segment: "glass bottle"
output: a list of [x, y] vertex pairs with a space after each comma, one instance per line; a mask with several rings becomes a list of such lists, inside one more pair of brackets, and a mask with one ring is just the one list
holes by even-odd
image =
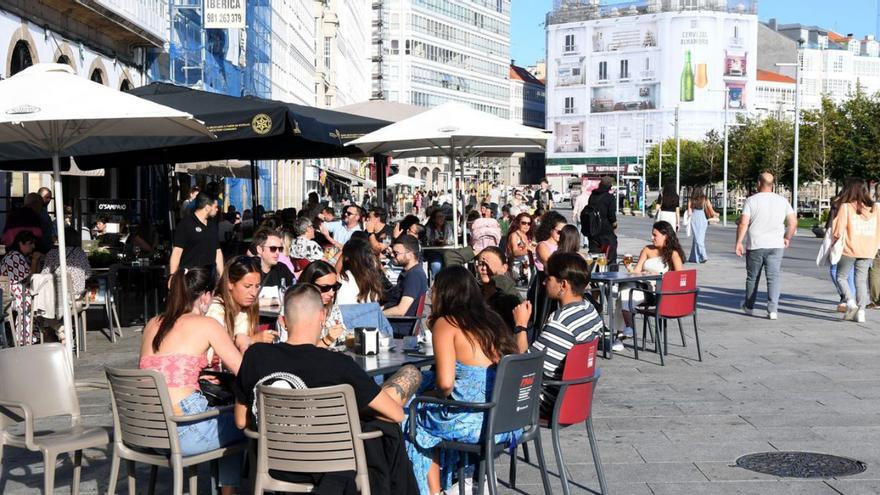
[[685, 61], [681, 77], [680, 100], [683, 102], [690, 102], [694, 101], [694, 74], [691, 62], [691, 54], [690, 50], [687, 50], [685, 56]]

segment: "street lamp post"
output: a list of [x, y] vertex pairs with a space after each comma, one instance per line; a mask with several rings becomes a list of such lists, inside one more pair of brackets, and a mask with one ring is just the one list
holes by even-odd
[[620, 115], [618, 112], [616, 120], [616, 147], [617, 151], [616, 170], [615, 199], [615, 212], [619, 215], [619, 208], [620, 202], [619, 198], [620, 192], [620, 148], [619, 144], [620, 134]]
[[801, 50], [804, 40], [800, 38], [797, 42], [797, 49], [796, 62], [792, 63], [780, 63], [774, 64], [778, 67], [795, 67], [795, 94], [794, 139], [793, 162], [793, 178], [792, 201], [792, 207], [796, 216], [798, 214], [799, 174], [799, 137], [800, 115], [800, 93], [799, 89], [800, 81], [800, 66]]
[[675, 118], [674, 123], [675, 131], [676, 153], [676, 186], [677, 194], [679, 194], [679, 208], [681, 205], [681, 198], [680, 175], [681, 147], [679, 128], [680, 106], [676, 106], [675, 111]]
[[728, 171], [729, 149], [729, 125], [728, 121], [729, 99], [730, 88], [726, 88], [721, 90], [708, 90], [711, 92], [724, 92], [724, 138], [723, 171], [723, 186], [722, 225], [727, 227], [728, 199]]

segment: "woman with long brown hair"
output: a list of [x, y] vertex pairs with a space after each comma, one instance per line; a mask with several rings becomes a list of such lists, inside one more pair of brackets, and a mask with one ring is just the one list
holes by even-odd
[[688, 210], [690, 218], [691, 233], [693, 237], [692, 247], [688, 258], [688, 262], [695, 263], [704, 263], [708, 261], [708, 257], [705, 242], [705, 238], [708, 226], [708, 219], [715, 217], [715, 212], [702, 187], [698, 187], [694, 189], [692, 194], [688, 201]]
[[[648, 273], [661, 275], [669, 271], [677, 271], [683, 268], [684, 254], [674, 228], [669, 222], [659, 221], [652, 225], [652, 243], [641, 250], [636, 266], [630, 271], [634, 273]], [[634, 308], [645, 301], [645, 296], [644, 292], [632, 290], [635, 284], [622, 284], [619, 294], [619, 302], [617, 306], [621, 312], [621, 318], [615, 320], [624, 322], [623, 337], [628, 338], [634, 335], [632, 312]], [[615, 341], [611, 348], [616, 351], [623, 350], [622, 342]], [[655, 283], [649, 281], [650, 289], [654, 289]]]
[[[442, 269], [435, 280], [432, 296], [432, 311], [428, 323], [431, 329], [436, 370], [424, 373], [423, 388], [437, 397], [469, 402], [485, 402], [491, 395], [495, 377], [495, 367], [504, 355], [518, 353], [516, 341], [499, 315], [487, 306], [476, 280], [468, 270], [458, 265]], [[457, 464], [457, 456], [449, 451], [441, 458], [435, 447], [442, 441], [478, 442], [483, 428], [483, 413], [457, 409], [453, 410], [426, 404], [407, 420], [416, 422], [416, 442], [407, 442], [407, 450], [422, 494], [434, 494], [451, 486], [451, 474]]]
[[[868, 286], [868, 272], [880, 246], [880, 209], [874, 203], [866, 182], [859, 178], [849, 179], [837, 202], [838, 211], [834, 221], [832, 233], [835, 240], [843, 242], [843, 253], [837, 265], [837, 281], [846, 299], [846, 311], [843, 319], [865, 322], [865, 309], [869, 301]], [[847, 275], [855, 266], [855, 278], [856, 294], [852, 293], [847, 280]]]
[[[144, 328], [140, 351], [139, 368], [157, 371], [164, 375], [175, 414], [182, 416], [200, 414], [209, 411], [207, 398], [201, 393], [198, 380], [201, 370], [208, 365], [206, 354], [212, 348], [221, 357], [226, 368], [237, 375], [241, 360], [241, 355], [221, 325], [204, 315], [212, 299], [213, 278], [209, 270], [202, 268], [181, 269], [171, 276], [166, 309], [164, 313], [151, 319]], [[217, 449], [241, 440], [244, 436], [235, 426], [232, 413], [222, 413], [208, 419], [187, 423], [187, 427], [177, 429], [183, 455], [190, 456]], [[240, 458], [231, 455], [220, 460], [220, 482], [224, 494], [232, 492], [240, 477]]]
[[254, 343], [263, 342], [272, 343], [277, 332], [272, 331], [258, 332], [259, 312], [258, 297], [261, 285], [261, 262], [259, 257], [237, 256], [228, 262], [216, 287], [213, 300], [206, 314], [220, 323], [234, 341], [238, 349], [243, 353]]
[[336, 305], [377, 302], [382, 298], [384, 291], [384, 276], [378, 261], [368, 241], [362, 239], [354, 238], [345, 244], [342, 251], [341, 268], [338, 278], [341, 285], [336, 295]]
[[535, 246], [533, 242], [533, 225], [534, 221], [530, 214], [526, 212], [522, 212], [516, 215], [509, 228], [506, 248], [508, 257], [511, 261], [510, 267], [512, 276], [514, 280], [528, 284], [531, 274], [531, 267], [534, 256]]

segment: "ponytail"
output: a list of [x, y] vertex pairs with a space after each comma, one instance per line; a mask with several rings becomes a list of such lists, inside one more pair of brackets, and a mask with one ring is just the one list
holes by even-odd
[[152, 343], [152, 350], [157, 353], [162, 341], [174, 326], [179, 317], [191, 311], [196, 300], [203, 294], [210, 291], [214, 283], [213, 276], [209, 270], [202, 268], [196, 268], [186, 269], [180, 268], [172, 275], [169, 290], [166, 309], [160, 318], [159, 327]]

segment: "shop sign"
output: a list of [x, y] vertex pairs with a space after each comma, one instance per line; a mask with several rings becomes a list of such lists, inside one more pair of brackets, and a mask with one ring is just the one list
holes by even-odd
[[128, 202], [121, 200], [115, 200], [110, 199], [106, 200], [96, 200], [96, 211], [100, 213], [124, 213], [128, 211], [129, 207]]
[[204, 0], [205, 29], [245, 29], [246, 0]]

